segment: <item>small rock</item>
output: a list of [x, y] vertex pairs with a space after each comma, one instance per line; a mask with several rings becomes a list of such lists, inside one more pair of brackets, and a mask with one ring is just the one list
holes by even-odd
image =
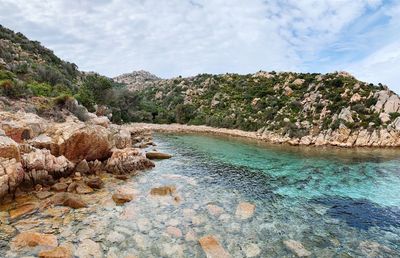
[[100, 189], [102, 188], [104, 184], [102, 180], [100, 178], [96, 177], [97, 178], [92, 178], [88, 180], [87, 180], [86, 184], [90, 187], [96, 189]]
[[243, 220], [251, 218], [253, 216], [256, 206], [253, 204], [246, 202], [241, 202], [237, 207], [235, 215], [236, 215], [236, 217]]
[[58, 182], [60, 183], [57, 183], [51, 186], [51, 190], [55, 191], [56, 192], [65, 192], [67, 190], [68, 186], [66, 183]]
[[40, 257], [38, 258], [70, 258], [72, 257], [72, 253], [71, 250], [65, 247], [61, 246], [60, 246], [53, 249], [46, 251], [41, 251], [38, 256]]
[[114, 175], [115, 178], [120, 180], [124, 180], [124, 181], [130, 178], [126, 175], [121, 174], [119, 175]]
[[172, 157], [172, 155], [164, 153], [152, 151], [146, 153], [146, 157], [149, 159], [168, 159]]
[[73, 209], [77, 209], [87, 207], [86, 203], [78, 196], [74, 194], [68, 193], [61, 193], [54, 195], [52, 198], [52, 202], [56, 205], [61, 205], [73, 208]]
[[224, 258], [231, 257], [227, 251], [221, 246], [219, 242], [214, 236], [210, 235], [206, 236], [199, 239], [199, 242], [201, 246], [207, 257], [208, 258]]
[[188, 241], [195, 241], [197, 240], [197, 236], [194, 230], [190, 229], [186, 234], [185, 236], [185, 240]]
[[207, 207], [207, 209], [209, 213], [210, 214], [214, 216], [218, 216], [224, 212], [224, 209], [216, 205], [212, 204], [208, 204]]
[[75, 172], [78, 172], [82, 174], [86, 174], [90, 172], [90, 168], [87, 161], [85, 159], [81, 161], [80, 161], [75, 168]]
[[86, 239], [82, 240], [80, 245], [79, 245], [75, 254], [75, 256], [82, 258], [102, 258], [103, 256], [103, 252], [101, 248], [100, 244], [97, 243], [90, 239]]
[[311, 252], [310, 252], [304, 248], [304, 246], [300, 242], [293, 240], [285, 240], [284, 243], [287, 248], [299, 257], [303, 257], [310, 256], [311, 254]]
[[76, 190], [76, 193], [81, 194], [85, 194], [92, 193], [94, 190], [90, 187], [82, 182], [79, 182], [77, 186], [75, 190]]
[[174, 237], [178, 238], [182, 237], [182, 233], [180, 229], [176, 227], [170, 226], [169, 227], [168, 226], [166, 230], [167, 234], [168, 234]]
[[120, 193], [116, 193], [114, 194], [113, 194], [112, 198], [116, 204], [123, 204], [132, 200], [133, 200], [134, 196], [131, 194], [124, 194]]
[[145, 232], [150, 230], [151, 228], [151, 223], [149, 219], [145, 218], [142, 218], [137, 220], [137, 225], [140, 231]]
[[14, 250], [18, 250], [22, 248], [30, 247], [30, 248], [38, 246], [55, 247], [59, 246], [58, 245], [57, 237], [53, 235], [49, 234], [43, 234], [35, 232], [23, 232], [16, 236], [11, 242], [11, 249]]
[[159, 187], [151, 189], [150, 194], [153, 195], [157, 195], [162, 196], [171, 195], [176, 192], [176, 187], [174, 186], [161, 186], [163, 187]]
[[248, 257], [257, 257], [261, 252], [261, 250], [257, 244], [251, 243], [244, 246], [243, 250], [247, 258]]
[[31, 214], [37, 211], [38, 209], [38, 205], [34, 203], [26, 203], [14, 209], [9, 211], [11, 221], [12, 220], [25, 216], [23, 215]]
[[42, 200], [52, 196], [53, 194], [52, 192], [44, 191], [39, 191], [41, 192], [36, 192], [35, 195], [38, 199]]

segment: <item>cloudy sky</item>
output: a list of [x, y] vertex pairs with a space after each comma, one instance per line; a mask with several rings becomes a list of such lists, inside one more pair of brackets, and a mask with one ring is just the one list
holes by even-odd
[[363, 80], [376, 83], [381, 82], [400, 93], [400, 1], [370, 0], [50, 0], [0, 0], [0, 24], [16, 31], [22, 32], [30, 38], [41, 42], [62, 58], [75, 63], [83, 70], [95, 71], [111, 77], [127, 72], [143, 69], [165, 78], [181, 75], [186, 76], [201, 73], [223, 73], [227, 72], [250, 73], [260, 70], [323, 72], [346, 70]]

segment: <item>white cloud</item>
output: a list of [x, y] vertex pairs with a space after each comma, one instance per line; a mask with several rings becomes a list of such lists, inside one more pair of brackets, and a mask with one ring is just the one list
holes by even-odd
[[[279, 70], [320, 71], [319, 63], [324, 63], [324, 69], [337, 70], [336, 66], [330, 65], [332, 57], [324, 56], [320, 53], [333, 46], [344, 49], [349, 45], [344, 42], [337, 42], [344, 30], [368, 10], [382, 6], [382, 0], [284, 0], [251, 0], [247, 1], [235, 0], [170, 0], [166, 1], [148, 0], [127, 1], [121, 0], [105, 0], [99, 1], [83, 0], [79, 1], [57, 0], [50, 1], [36, 0], [25, 1], [7, 0], [0, 0], [2, 11], [0, 23], [43, 43], [64, 59], [77, 63], [82, 70], [93, 70], [111, 76], [137, 69], [144, 69], [165, 77], [180, 75], [191, 75], [204, 72], [216, 73], [233, 72], [247, 73], [259, 70]], [[368, 68], [372, 62], [366, 59], [362, 63]], [[346, 63], [339, 66], [346, 67]]]

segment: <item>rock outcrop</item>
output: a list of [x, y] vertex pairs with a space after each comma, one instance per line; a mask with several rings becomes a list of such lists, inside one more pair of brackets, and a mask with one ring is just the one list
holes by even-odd
[[111, 173], [116, 174], [135, 174], [139, 170], [151, 168], [155, 166], [153, 162], [148, 159], [143, 155], [136, 149], [130, 148], [123, 149], [115, 149], [112, 154], [112, 155], [107, 162], [106, 166], [106, 170]]
[[0, 158], [0, 199], [7, 194], [10, 193], [14, 192], [18, 185], [23, 181], [24, 177], [24, 173], [23, 169], [22, 164], [14, 159], [8, 159]]

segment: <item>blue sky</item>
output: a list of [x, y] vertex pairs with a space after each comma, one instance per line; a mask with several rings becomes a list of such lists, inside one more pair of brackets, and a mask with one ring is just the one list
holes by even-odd
[[200, 73], [223, 73], [227, 72], [250, 73], [260, 70], [315, 72], [330, 72], [338, 70], [346, 70], [362, 80], [376, 83], [380, 82], [400, 93], [400, 1], [392, 0], [236, 0], [89, 0], [54, 0], [50, 1], [38, 0], [23, 1], [13, 0], [0, 0], [0, 23], [9, 28], [23, 33], [32, 39], [40, 41], [62, 58], [75, 63], [83, 70], [96, 71], [111, 77], [135, 70], [146, 70], [165, 78], [181, 75], [188, 76]]

